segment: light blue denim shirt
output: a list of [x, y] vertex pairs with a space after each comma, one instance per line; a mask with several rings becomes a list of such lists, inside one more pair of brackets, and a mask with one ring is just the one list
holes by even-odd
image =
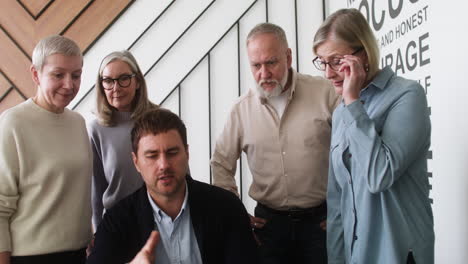
[[202, 264], [201, 255], [196, 238], [194, 230], [192, 225], [188, 200], [188, 186], [186, 186], [185, 197], [182, 207], [177, 217], [172, 221], [171, 217], [159, 208], [148, 193], [148, 197], [153, 210], [153, 214], [155, 222], [156, 228], [160, 233], [160, 240], [156, 248], [156, 264]]
[[342, 103], [338, 106], [333, 115], [329, 176], [327, 195], [328, 212], [327, 227], [327, 243], [329, 263], [378, 264], [404, 264], [411, 250], [417, 263], [434, 264], [434, 239], [433, 216], [429, 198], [430, 188], [427, 171], [427, 155], [430, 144], [431, 127], [427, 102], [424, 91], [418, 83], [396, 76], [390, 68], [384, 68], [360, 94], [360, 99], [346, 106]]

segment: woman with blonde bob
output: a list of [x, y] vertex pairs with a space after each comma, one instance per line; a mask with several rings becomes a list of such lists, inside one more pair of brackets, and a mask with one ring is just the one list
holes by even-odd
[[427, 171], [427, 156], [430, 143], [431, 127], [426, 96], [422, 87], [416, 82], [399, 77], [388, 67], [379, 70], [379, 53], [376, 40], [364, 16], [357, 9], [341, 9], [330, 15], [319, 28], [314, 39], [313, 50], [317, 56], [314, 60], [314, 64], [333, 84], [337, 93], [342, 95], [343, 100], [333, 115], [329, 176], [327, 196], [328, 213], [327, 220], [327, 246], [329, 263], [391, 264], [398, 263], [434, 263], [434, 240], [433, 217], [429, 196], [430, 188]]
[[91, 238], [91, 210], [90, 201], [92, 164], [91, 153], [84, 119], [81, 115], [66, 108], [76, 95], [80, 87], [83, 62], [82, 54], [76, 43], [64, 36], [54, 35], [42, 39], [35, 47], [32, 55], [31, 76], [37, 87], [36, 95], [24, 102], [3, 112], [0, 119], [0, 264], [61, 263], [78, 264], [87, 262], [85, 249]]
[[101, 62], [95, 86], [97, 94], [96, 114], [97, 118], [90, 123], [89, 128], [90, 139], [94, 156], [93, 169], [92, 199], [93, 211], [93, 226], [95, 231], [102, 218], [104, 211], [112, 206], [120, 200], [138, 189], [143, 183], [142, 178], [136, 170], [131, 157], [132, 152], [130, 134], [134, 121], [147, 110], [158, 106], [149, 101], [145, 79], [133, 55], [127, 50], [109, 53]]

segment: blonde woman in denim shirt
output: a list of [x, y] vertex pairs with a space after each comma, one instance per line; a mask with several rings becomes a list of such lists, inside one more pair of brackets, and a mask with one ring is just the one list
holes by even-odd
[[315, 35], [313, 49], [317, 56], [314, 60], [314, 65], [319, 69], [325, 71], [325, 77], [331, 81], [337, 93], [341, 94], [343, 99], [333, 115], [329, 176], [327, 195], [328, 212], [327, 223], [327, 247], [329, 263], [389, 264], [402, 263], [434, 263], [434, 240], [433, 217], [429, 196], [430, 187], [427, 172], [427, 155], [430, 144], [431, 127], [426, 97], [423, 89], [417, 82], [399, 77], [389, 68], [379, 69], [379, 54], [377, 42], [364, 16], [357, 9], [341, 9], [329, 16], [321, 26]]

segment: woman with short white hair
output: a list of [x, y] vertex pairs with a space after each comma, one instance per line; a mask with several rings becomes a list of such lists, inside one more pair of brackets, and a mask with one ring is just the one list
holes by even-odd
[[36, 45], [33, 53], [31, 71], [33, 81], [37, 86], [37, 91], [34, 97], [2, 113], [0, 117], [0, 257], [0, 264], [35, 263], [64, 263], [71, 264], [86, 263], [86, 247], [91, 237], [91, 208], [90, 197], [92, 156], [84, 120], [81, 115], [65, 108], [76, 95], [80, 87], [83, 62], [82, 54], [75, 42], [62, 36], [54, 35], [43, 39]]

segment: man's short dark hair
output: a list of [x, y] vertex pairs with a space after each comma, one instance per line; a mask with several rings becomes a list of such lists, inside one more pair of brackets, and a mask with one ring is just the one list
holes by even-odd
[[135, 154], [137, 154], [139, 141], [144, 136], [149, 134], [156, 135], [162, 133], [166, 133], [171, 130], [175, 129], [179, 134], [181, 138], [185, 148], [187, 149], [187, 137], [185, 124], [183, 122], [177, 115], [170, 111], [166, 109], [162, 108], [154, 109], [146, 111], [140, 118], [138, 118], [135, 122], [134, 126], [131, 132], [132, 149]]

